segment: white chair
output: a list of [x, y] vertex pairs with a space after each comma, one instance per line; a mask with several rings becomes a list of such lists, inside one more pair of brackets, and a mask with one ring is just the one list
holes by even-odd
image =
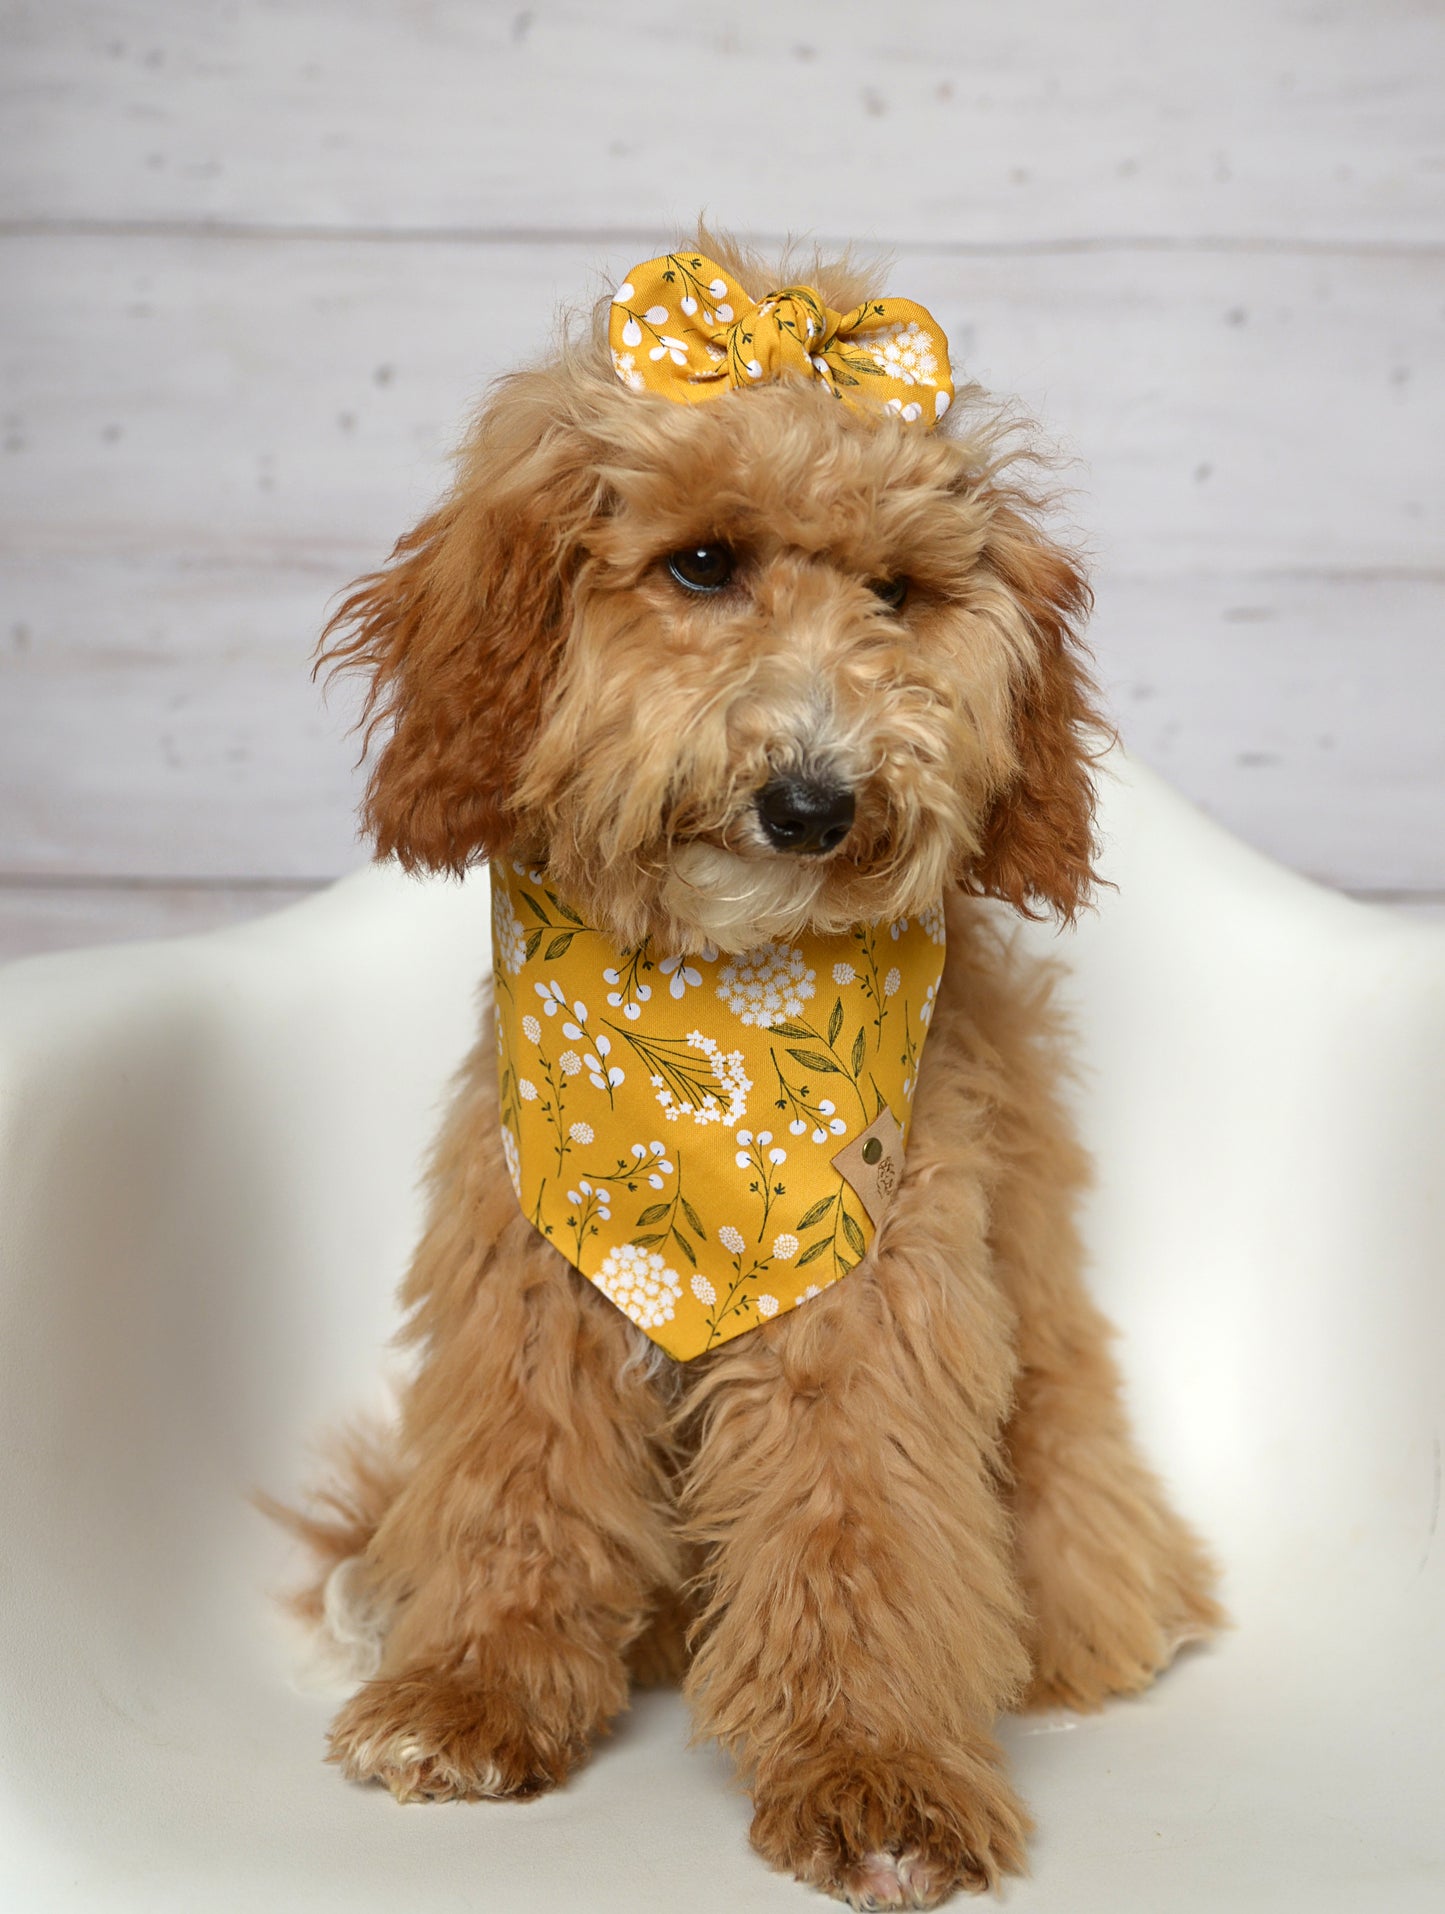
[[[373, 1393], [393, 1319], [390, 1299], [418, 1224], [417, 1167], [470, 1030], [487, 947], [485, 882], [420, 883], [374, 868], [277, 917], [207, 937], [30, 960], [0, 974], [0, 1905], [33, 1910], [576, 1910], [793, 1910], [816, 1904], [749, 1852], [746, 1803], [714, 1748], [686, 1751], [687, 1719], [675, 1695], [645, 1695], [568, 1788], [533, 1805], [397, 1806], [384, 1791], [347, 1785], [321, 1758], [330, 1700], [298, 1690], [267, 1593], [287, 1580], [289, 1548], [244, 1501], [255, 1484], [287, 1494], [307, 1475], [309, 1437]], [[1074, 934], [1025, 933], [1069, 963], [1085, 1066], [1078, 1102], [1100, 1172], [1088, 1219], [1096, 1293], [1120, 1326], [1135, 1412], [1147, 1448], [1223, 1561], [1234, 1632], [1184, 1660], [1148, 1695], [1089, 1718], [1020, 1719], [1005, 1728], [1017, 1780], [1039, 1823], [1031, 1878], [1004, 1891], [1010, 1910], [1431, 1911], [1445, 1906], [1445, 1536], [1439, 1535], [1445, 1296], [1445, 932], [1351, 904], [1274, 867], [1212, 827], [1151, 777], [1115, 759], [1103, 813], [1113, 891]]]

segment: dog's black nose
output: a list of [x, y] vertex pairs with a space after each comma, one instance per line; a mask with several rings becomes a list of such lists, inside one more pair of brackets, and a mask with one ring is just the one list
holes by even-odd
[[855, 818], [855, 799], [851, 790], [834, 782], [800, 777], [780, 777], [769, 782], [756, 796], [755, 805], [764, 834], [777, 850], [806, 854], [823, 854], [836, 848], [846, 838]]

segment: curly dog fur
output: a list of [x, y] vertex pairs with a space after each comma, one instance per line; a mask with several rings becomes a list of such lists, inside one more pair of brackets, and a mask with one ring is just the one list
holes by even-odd
[[[495, 389], [466, 446], [452, 493], [342, 605], [322, 656], [368, 675], [370, 720], [384, 730], [364, 809], [378, 854], [454, 873], [493, 853], [537, 863], [622, 944], [725, 948], [912, 913], [947, 892], [948, 952], [901, 1191], [863, 1264], [812, 1301], [684, 1366], [661, 1354], [524, 1219], [503, 1172], [491, 1017], [466, 1065], [430, 1171], [430, 1222], [400, 1293], [416, 1363], [394, 1427], [353, 1434], [309, 1512], [286, 1516], [317, 1558], [299, 1611], [350, 1644], [360, 1685], [331, 1728], [331, 1759], [401, 1799], [526, 1796], [561, 1783], [627, 1702], [630, 1681], [681, 1680], [699, 1730], [731, 1749], [753, 1795], [753, 1841], [768, 1862], [858, 1906], [926, 1906], [1022, 1867], [1029, 1824], [994, 1740], [1001, 1710], [1059, 1705], [1085, 1710], [1146, 1685], [1183, 1643], [1216, 1627], [1209, 1563], [1131, 1444], [1106, 1325], [1084, 1291], [1073, 1211], [1087, 1168], [1060, 1101], [1061, 1041], [1047, 974], [1011, 949], [997, 904], [1072, 917], [1092, 885], [1091, 689], [1077, 635], [1089, 597], [1075, 560], [1050, 537], [1014, 438], [972, 389], [934, 435], [847, 410], [823, 391], [784, 383], [692, 407], [628, 393], [613, 377], [600, 322]], [[799, 858], [760, 841], [752, 800], [772, 774], [822, 763], [857, 793], [854, 828], [832, 855]], [[667, 572], [667, 554], [706, 541], [734, 552], [736, 580], [713, 598], [688, 595]], [[811, 260], [806, 275], [838, 309], [876, 290], [857, 267]], [[767, 267], [708, 235], [704, 247], [750, 285], [780, 283]], [[873, 583], [907, 578], [903, 608], [881, 602]]]

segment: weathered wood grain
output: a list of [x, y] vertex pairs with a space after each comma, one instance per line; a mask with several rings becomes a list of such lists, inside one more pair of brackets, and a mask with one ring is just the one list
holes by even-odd
[[[542, 349], [556, 304], [606, 290], [634, 261], [600, 242], [512, 247], [432, 242], [398, 254], [384, 242], [54, 237], [0, 240], [0, 381], [6, 390], [0, 456], [0, 549], [201, 555], [346, 554], [386, 545], [444, 480], [444, 453], [489, 377]], [[1076, 515], [1110, 568], [1431, 569], [1440, 562], [1445, 524], [1438, 449], [1445, 432], [1445, 335], [1440, 267], [1431, 259], [1162, 254], [1120, 262], [1096, 255], [910, 259], [893, 283], [932, 306], [948, 329], [959, 365], [998, 394], [1016, 394], [1078, 460]]]
[[[340, 686], [325, 706], [307, 676], [307, 651], [335, 579], [264, 560], [213, 568], [90, 557], [19, 568], [6, 590], [25, 610], [24, 641], [0, 631], [0, 873], [304, 879], [330, 877], [358, 860], [352, 820], [361, 785], [346, 729], [353, 704]], [[1211, 572], [1147, 578], [1102, 573], [1093, 635], [1100, 673], [1125, 742], [1244, 838], [1301, 869], [1349, 889], [1445, 889], [1444, 587], [1428, 578]]]
[[1132, 750], [1243, 839], [1314, 878], [1363, 894], [1445, 893], [1445, 583], [1434, 577], [1260, 573], [1148, 578], [1102, 575], [1093, 632], [1100, 672], [1121, 735]]
[[327, 878], [358, 860], [353, 823], [355, 745], [345, 736], [351, 707], [343, 689], [326, 704], [309, 679], [309, 654], [339, 576], [294, 571], [281, 554], [221, 566], [189, 563], [184, 556], [132, 560], [54, 556], [9, 568], [2, 587], [7, 624], [0, 628], [0, 875], [109, 875], [160, 878]]
[[[385, 244], [49, 237], [0, 244], [0, 329], [7, 389], [0, 484], [0, 872], [186, 877], [323, 877], [351, 861], [354, 791], [342, 701], [328, 717], [306, 679], [306, 659], [333, 593], [378, 558], [445, 480], [444, 450], [486, 377], [537, 346], [538, 316], [587, 277], [589, 250], [577, 244], [514, 250], [452, 243], [414, 248], [404, 278]], [[1411, 823], [1442, 811], [1445, 777], [1436, 740], [1445, 693], [1436, 447], [1445, 361], [1433, 274], [1418, 260], [1331, 261], [1162, 255], [1135, 264], [1124, 282], [1099, 258], [914, 260], [908, 283], [947, 317], [963, 362], [1001, 390], [1017, 390], [1081, 456], [1072, 510], [1098, 551], [1100, 654], [1130, 741], [1253, 842], [1338, 883], [1397, 886], [1445, 884], [1443, 834]]]
[[1210, 5], [1159, 6], [1158, 0], [919, 1], [906, 8], [785, 0], [764, 7], [680, 8], [668, 1], [429, 0], [382, 6], [335, 0], [176, 5], [162, 0], [31, 0], [4, 9], [6, 152], [0, 216], [14, 220], [205, 221], [310, 227], [663, 233], [707, 207], [723, 222], [767, 234], [790, 228], [916, 244], [1201, 237], [1381, 246], [1445, 241], [1439, 80], [1445, 57], [1445, 15], [1419, 0], [1216, 0]]
[[1070, 513], [1096, 555], [1099, 666], [1127, 742], [1245, 838], [1328, 882], [1436, 912], [1445, 893], [1445, 570], [1438, 448], [1445, 434], [1444, 10], [1426, 0], [1225, 0], [1195, 5], [930, 0], [894, 13], [848, 0], [685, 14], [659, 0], [490, 5], [480, 0], [257, 0], [247, 7], [166, 0], [0, 0], [0, 952], [230, 922], [357, 862], [347, 694], [325, 709], [307, 678], [307, 655], [334, 591], [376, 560], [444, 483], [446, 451], [489, 377], [537, 351], [557, 303], [595, 295], [699, 209], [759, 237], [793, 226], [895, 247], [894, 286], [935, 307], [967, 372], [1023, 401], [1073, 459]]

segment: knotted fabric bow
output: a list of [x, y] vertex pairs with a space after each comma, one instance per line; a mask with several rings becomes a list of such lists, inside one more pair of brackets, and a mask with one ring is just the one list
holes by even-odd
[[930, 429], [949, 407], [954, 391], [945, 335], [924, 306], [902, 299], [868, 300], [844, 316], [828, 308], [813, 288], [796, 284], [770, 293], [756, 303], [724, 269], [702, 256], [669, 254], [636, 267], [614, 296], [608, 327], [615, 371], [625, 385], [686, 403], [710, 399], [734, 389], [792, 377], [817, 379], [841, 399], [860, 410], [881, 408]]

